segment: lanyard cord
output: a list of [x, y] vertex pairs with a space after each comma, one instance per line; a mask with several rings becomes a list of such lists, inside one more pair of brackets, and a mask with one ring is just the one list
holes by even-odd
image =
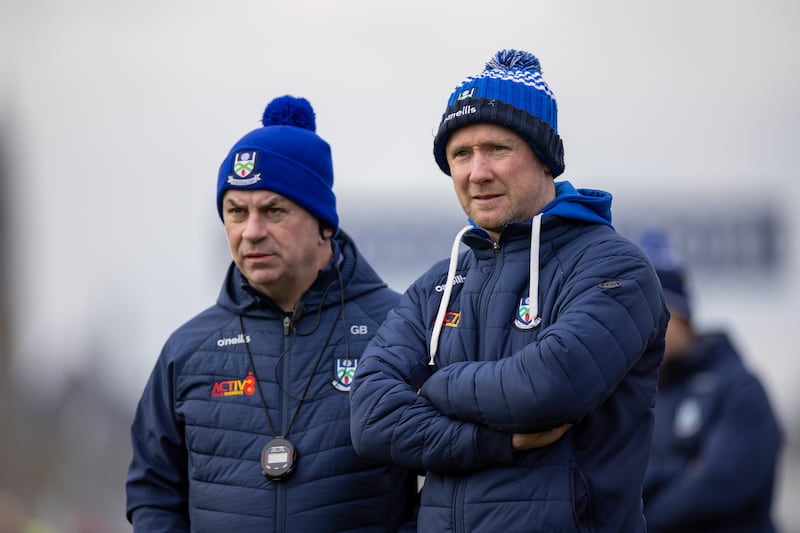
[[[344, 342], [345, 356], [349, 358], [349, 337], [344, 312], [345, 306], [344, 286], [338, 262], [336, 263], [335, 268], [340, 289], [340, 309], [339, 316], [334, 320], [333, 325], [327, 336], [323, 349], [327, 346], [334, 332], [337, 321], [341, 318]], [[292, 395], [290, 391], [285, 389], [278, 376], [278, 366], [276, 363], [275, 372], [275, 380], [279, 385], [283, 393], [293, 400], [304, 401], [309, 401], [314, 400], [324, 395], [324, 391], [310, 398], [305, 396], [310, 384], [307, 385], [303, 395], [299, 398]], [[320, 325], [322, 312], [322, 305], [321, 303], [317, 314], [316, 323], [310, 331], [305, 332], [295, 331], [298, 336], [307, 336], [315, 332]], [[337, 281], [332, 281], [325, 290], [321, 300], [324, 301], [325, 297]], [[278, 357], [278, 361], [288, 354], [288, 348]], [[314, 368], [316, 369], [321, 359], [322, 354], [320, 353]]]
[[[280, 437], [286, 437], [289, 433], [302, 404], [306, 399], [307, 394], [325, 350], [335, 330], [339, 317], [337, 316], [334, 320], [331, 328], [324, 342], [321, 347], [308, 380], [305, 386], [301, 397], [295, 398], [278, 383], [281, 389], [288, 397], [297, 401], [298, 403], [291, 417], [285, 433]], [[249, 349], [249, 343], [245, 342], [244, 345], [254, 377], [256, 381], [257, 388], [269, 427], [273, 435], [278, 436], [269, 414], [268, 408], [256, 370], [251, 351]], [[243, 319], [242, 315], [239, 315], [240, 328], [244, 339], [247, 338], [244, 327]], [[277, 365], [276, 367], [276, 381], [277, 379]], [[341, 315], [344, 309], [340, 309]], [[311, 399], [315, 399], [320, 396], [316, 396]]]

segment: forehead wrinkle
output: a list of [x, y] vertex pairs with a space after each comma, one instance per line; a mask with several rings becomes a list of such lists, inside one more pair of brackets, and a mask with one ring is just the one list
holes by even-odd
[[[260, 190], [238, 191], [230, 191], [226, 196], [225, 202], [229, 201], [238, 207], [251, 203], [253, 203], [260, 207], [273, 207], [280, 204], [290, 202], [287, 198], [277, 193], [267, 190], [262, 189]], [[238, 199], [236, 197], [236, 192], [254, 193], [256, 194], [249, 194]], [[265, 200], [261, 200], [263, 197], [263, 193], [268, 193], [269, 195]]]

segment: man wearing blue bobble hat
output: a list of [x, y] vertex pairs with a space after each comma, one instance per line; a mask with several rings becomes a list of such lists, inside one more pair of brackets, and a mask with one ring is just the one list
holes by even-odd
[[402, 467], [391, 467], [357, 456], [350, 441], [348, 394], [360, 355], [400, 295], [388, 288], [340, 228], [333, 190], [333, 172], [330, 147], [317, 133], [314, 111], [306, 99], [284, 96], [271, 101], [263, 114], [263, 126], [248, 133], [233, 146], [219, 168], [216, 202], [233, 258], [216, 303], [177, 329], [167, 340], [140, 399], [132, 426], [133, 457], [127, 477], [127, 516], [135, 532], [251, 532], [378, 532], [412, 530], [416, 496], [416, 475]]
[[694, 323], [686, 270], [671, 246], [666, 232], [654, 227], [642, 233], [639, 243], [652, 260], [661, 281], [670, 316], [667, 332], [665, 354], [659, 380], [659, 392], [656, 403], [654, 437], [643, 492], [645, 515], [650, 533], [772, 533], [776, 532], [771, 515], [776, 474], [783, 441], [782, 430], [764, 387], [757, 375], [748, 368], [726, 331], [700, 331]]
[[437, 263], [408, 289], [363, 354], [351, 391], [353, 445], [362, 456], [426, 472], [417, 524], [419, 532], [534, 532], [579, 531], [636, 533], [645, 531], [641, 493], [653, 428], [653, 406], [668, 317], [657, 275], [640, 248], [615, 232], [611, 224], [611, 195], [599, 190], [577, 189], [568, 182], [553, 180], [564, 172], [564, 149], [558, 132], [556, 99], [542, 75], [538, 59], [525, 51], [501, 50], [478, 75], [468, 77], [451, 93], [432, 146], [437, 165], [450, 177], [469, 224], [456, 235], [450, 257]]

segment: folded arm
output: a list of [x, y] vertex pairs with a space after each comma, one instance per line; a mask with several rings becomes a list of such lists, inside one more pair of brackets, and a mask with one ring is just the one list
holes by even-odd
[[[602, 275], [573, 281], [562, 290], [564, 294], [555, 319], [541, 333], [538, 340], [509, 356], [480, 356], [481, 360], [455, 363], [440, 369], [422, 387], [421, 394], [443, 413], [454, 418], [512, 432], [525, 433], [545, 430], [579, 420], [607, 397], [636, 363], [657, 330], [662, 314], [657, 278], [644, 262], [634, 263], [627, 257], [627, 270], [614, 272], [612, 261], [607, 278]], [[605, 278], [619, 281], [618, 287], [600, 284]]]

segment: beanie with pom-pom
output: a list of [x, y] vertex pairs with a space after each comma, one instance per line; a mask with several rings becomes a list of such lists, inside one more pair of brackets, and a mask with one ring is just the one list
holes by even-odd
[[537, 156], [550, 170], [554, 178], [564, 172], [564, 157], [562, 141], [557, 132], [557, 105], [553, 94], [542, 77], [539, 61], [534, 55], [524, 51], [508, 49], [497, 52], [480, 74], [465, 78], [451, 94], [434, 140], [434, 157], [441, 170], [449, 175], [450, 171], [445, 152], [448, 139], [455, 130], [468, 125], [479, 123], [493, 123], [510, 129], [527, 142]]
[[268, 190], [282, 195], [301, 206], [336, 232], [339, 223], [333, 186], [333, 170], [330, 145], [316, 134], [315, 112], [307, 99], [286, 95], [274, 99], [267, 105], [262, 117], [263, 126], [248, 133], [234, 145], [220, 167], [217, 186], [217, 205], [219, 216], [223, 218], [223, 197], [227, 190]]
[[686, 270], [676, 250], [671, 246], [668, 234], [665, 229], [653, 227], [643, 230], [638, 238], [638, 244], [650, 259], [661, 282], [663, 295], [671, 314], [682, 317], [685, 321], [691, 321], [692, 315], [691, 301], [688, 287]]

